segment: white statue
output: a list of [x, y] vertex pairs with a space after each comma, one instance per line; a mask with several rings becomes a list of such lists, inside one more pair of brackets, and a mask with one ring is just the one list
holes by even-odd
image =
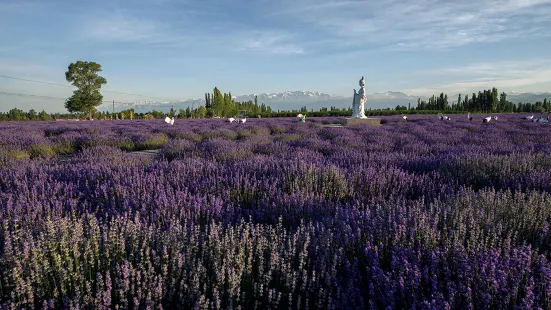
[[365, 115], [365, 107], [364, 107], [366, 100], [367, 102], [367, 97], [365, 93], [365, 79], [362, 75], [362, 79], [359, 81], [360, 89], [357, 93], [355, 88], [354, 91], [354, 96], [352, 108], [352, 118], [367, 118]]

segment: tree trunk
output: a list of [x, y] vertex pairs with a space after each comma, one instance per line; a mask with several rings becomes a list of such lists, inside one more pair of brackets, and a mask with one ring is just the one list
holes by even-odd
[[90, 110], [88, 113], [88, 120], [92, 120], [92, 114]]

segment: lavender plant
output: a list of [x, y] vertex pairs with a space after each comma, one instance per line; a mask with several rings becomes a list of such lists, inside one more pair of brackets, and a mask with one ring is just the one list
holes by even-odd
[[[498, 122], [483, 123], [457, 118], [445, 123], [432, 116], [411, 117], [408, 123], [397, 117], [386, 117], [384, 126], [327, 128], [323, 124], [339, 122], [338, 118], [309, 119], [305, 124], [292, 119], [252, 119], [243, 124], [229, 124], [217, 119], [181, 121], [170, 127], [161, 121], [86, 122], [67, 124], [33, 122], [0, 124], [0, 309], [443, 309], [551, 309], [551, 127], [526, 121], [517, 116], [501, 115]], [[159, 148], [158, 156], [149, 159], [127, 151]], [[59, 161], [58, 155], [74, 155]]]

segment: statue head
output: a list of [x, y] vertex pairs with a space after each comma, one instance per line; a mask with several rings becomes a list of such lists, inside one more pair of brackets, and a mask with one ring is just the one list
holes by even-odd
[[365, 85], [365, 80], [364, 76], [361, 77], [363, 78], [359, 80], [359, 85], [362, 87], [366, 86]]

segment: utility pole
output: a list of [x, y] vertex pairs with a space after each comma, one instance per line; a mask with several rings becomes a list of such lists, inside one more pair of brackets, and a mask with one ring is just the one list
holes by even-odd
[[115, 102], [113, 99], [113, 116], [115, 112]]

